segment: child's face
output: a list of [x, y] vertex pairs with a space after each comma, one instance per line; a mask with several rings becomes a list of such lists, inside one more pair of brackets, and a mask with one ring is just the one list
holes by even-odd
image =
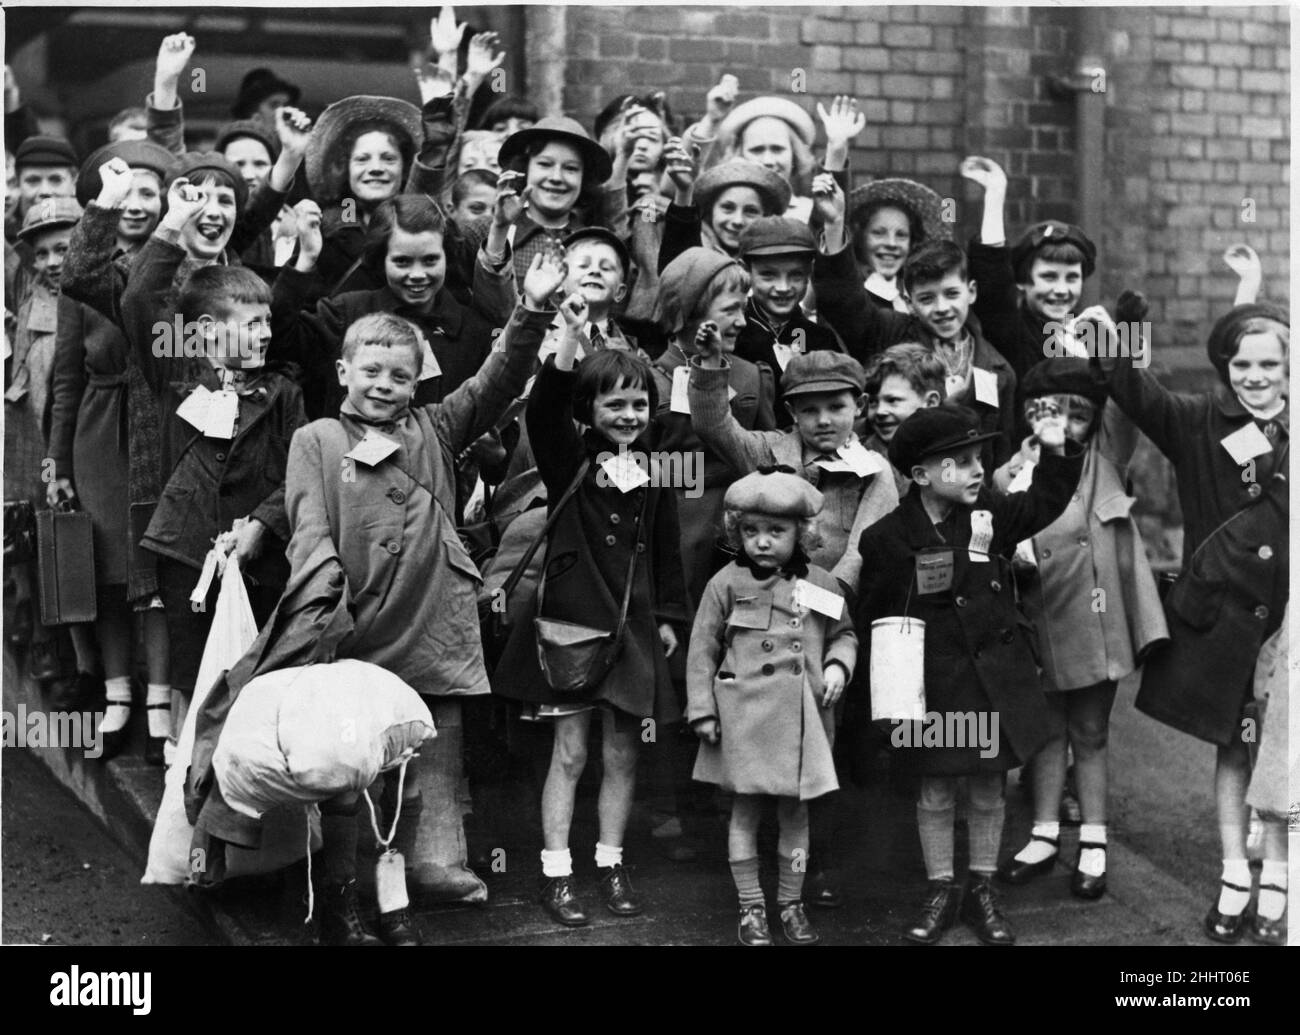
[[729, 187], [720, 193], [715, 200], [710, 217], [710, 225], [720, 245], [730, 254], [734, 254], [739, 246], [739, 236], [748, 225], [763, 215], [761, 200], [757, 191], [750, 187], [737, 185]]
[[1286, 352], [1276, 334], [1265, 331], [1244, 335], [1236, 353], [1228, 362], [1229, 385], [1244, 405], [1259, 410], [1269, 410], [1287, 395], [1289, 371]]
[[33, 267], [39, 281], [52, 290], [58, 290], [62, 267], [66, 257], [73, 228], [68, 226], [54, 228], [34, 236], [32, 244], [34, 254]]
[[644, 433], [650, 422], [649, 394], [645, 387], [631, 386], [621, 380], [612, 390], [595, 395], [592, 404], [592, 428], [599, 435], [616, 446], [630, 446]]
[[792, 174], [794, 157], [788, 125], [780, 119], [768, 115], [754, 119], [746, 126], [742, 135], [740, 150], [744, 157], [790, 180]]
[[979, 448], [973, 445], [956, 452], [931, 456], [912, 468], [912, 478], [922, 486], [922, 491], [945, 502], [970, 506], [975, 503], [982, 487], [984, 473]]
[[883, 379], [877, 398], [873, 426], [882, 441], [889, 442], [902, 421], [921, 408], [939, 405], [939, 393], [933, 390], [923, 394], [917, 391], [908, 379], [899, 374], [890, 374]]
[[35, 202], [51, 197], [70, 197], [74, 194], [76, 170], [70, 166], [25, 165], [18, 173], [18, 184], [21, 207], [24, 214]]
[[237, 208], [235, 190], [231, 187], [209, 183], [200, 187], [207, 193], [204, 205], [186, 224], [181, 233], [181, 244], [192, 258], [211, 262], [219, 257], [228, 243], [236, 221]]
[[738, 337], [747, 323], [744, 313], [747, 301], [746, 294], [736, 290], [729, 290], [721, 293], [710, 302], [702, 319], [687, 327], [686, 340], [693, 341], [697, 330], [701, 323], [711, 321], [717, 325], [724, 352], [731, 353], [735, 350]]
[[853, 432], [854, 423], [864, 410], [865, 400], [849, 389], [837, 392], [799, 393], [787, 399], [786, 405], [794, 420], [804, 446], [808, 449], [823, 454], [833, 454], [848, 441]]
[[250, 191], [261, 185], [268, 177], [272, 164], [271, 157], [264, 144], [252, 137], [241, 137], [229, 142], [223, 152], [225, 158], [237, 167], [244, 181], [248, 186]]
[[761, 567], [775, 570], [789, 562], [797, 545], [798, 531], [797, 522], [791, 518], [777, 517], [756, 513], [746, 513], [741, 515], [738, 527], [743, 548], [747, 556]]
[[752, 284], [752, 296], [756, 304], [769, 316], [781, 320], [788, 319], [796, 310], [807, 291], [810, 275], [810, 259], [798, 256], [760, 256], [752, 259], [749, 266]]
[[890, 207], [883, 207], [874, 212], [862, 230], [861, 242], [863, 251], [872, 270], [887, 280], [896, 277], [910, 251], [911, 232], [909, 219], [902, 210]]
[[357, 347], [350, 358], [340, 358], [336, 363], [340, 385], [346, 388], [348, 401], [362, 416], [374, 420], [389, 420], [408, 407], [417, 387], [419, 362], [411, 348], [378, 344], [362, 344]]
[[354, 143], [349, 161], [349, 186], [355, 198], [365, 206], [373, 206], [398, 194], [402, 185], [402, 158], [400, 149], [391, 134], [377, 130], [360, 135]]
[[457, 177], [468, 171], [479, 169], [500, 173], [499, 152], [502, 140], [499, 134], [479, 133], [467, 136], [463, 143], [458, 162]]
[[263, 366], [271, 338], [270, 307], [264, 303], [240, 303], [236, 302], [219, 306], [214, 320], [205, 324], [209, 341], [208, 355], [220, 366], [238, 369], [255, 369]]
[[1026, 307], [1033, 313], [1047, 321], [1061, 321], [1074, 312], [1081, 295], [1083, 280], [1081, 263], [1066, 263], [1035, 258], [1032, 262], [1027, 283], [1021, 285]]
[[162, 196], [161, 183], [156, 173], [145, 169], [133, 169], [132, 188], [126, 199], [119, 219], [117, 233], [118, 237], [130, 242], [144, 241], [152, 232], [161, 214]]
[[654, 112], [644, 108], [638, 108], [625, 115], [625, 123], [629, 133], [636, 138], [629, 158], [627, 167], [630, 174], [637, 174], [656, 169], [660, 161], [667, 138], [666, 130], [662, 119]]
[[461, 200], [454, 210], [453, 217], [462, 225], [475, 220], [492, 212], [495, 202], [495, 189], [488, 184], [480, 183], [471, 188]]
[[563, 287], [566, 297], [575, 292], [582, 295], [591, 310], [603, 313], [623, 298], [625, 291], [623, 268], [617, 254], [609, 245], [593, 240], [580, 240], [566, 251], [567, 272]]
[[385, 274], [388, 286], [403, 304], [428, 312], [432, 309], [435, 300], [445, 281], [446, 265], [442, 234], [430, 231], [410, 234], [395, 225], [389, 240], [385, 261]]
[[960, 338], [971, 306], [976, 296], [976, 285], [974, 281], [963, 281], [959, 271], [954, 270], [945, 274], [941, 280], [915, 283], [908, 298], [912, 311], [927, 329], [938, 338], [945, 341], [953, 341]]
[[12, 218], [17, 211], [20, 198], [14, 155], [6, 149], [5, 155], [6, 161], [6, 189], [4, 199], [4, 212], [6, 220]]
[[545, 217], [560, 218], [567, 215], [577, 202], [581, 188], [584, 168], [581, 156], [576, 149], [562, 142], [553, 140], [529, 160], [527, 178], [527, 186], [532, 188], [530, 206]]
[[530, 128], [536, 123], [531, 119], [514, 116], [505, 119], [500, 119], [496, 121], [489, 127], [491, 131], [501, 134], [503, 137], [507, 137], [521, 130]]

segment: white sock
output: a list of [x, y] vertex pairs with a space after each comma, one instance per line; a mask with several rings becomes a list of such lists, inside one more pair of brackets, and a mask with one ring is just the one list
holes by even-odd
[[[1040, 840], [1031, 840], [1014, 858], [1019, 862], [1032, 864], [1044, 861], [1056, 855], [1058, 849], [1052, 845]], [[1053, 841], [1058, 841], [1060, 826], [1059, 822], [1034, 822], [1031, 835], [1035, 838], [1047, 838]]]
[[[1220, 913], [1231, 916], [1239, 915], [1246, 907], [1250, 899], [1250, 889], [1252, 880], [1248, 862], [1245, 858], [1223, 860], [1222, 884], [1217, 908]], [[1236, 885], [1244, 890], [1228, 887], [1228, 884]]]
[[157, 738], [169, 736], [171, 729], [171, 685], [148, 683], [146, 704], [149, 736]]
[[572, 862], [570, 850], [566, 848], [561, 850], [541, 850], [541, 856], [543, 875], [548, 878], [572, 876]]
[[[1260, 879], [1260, 888], [1257, 903], [1257, 911], [1260, 916], [1269, 920], [1279, 920], [1286, 911], [1288, 874], [1286, 861], [1265, 859], [1263, 863]], [[1271, 890], [1276, 887], [1282, 890]]]
[[[1100, 877], [1106, 873], [1106, 852], [1101, 848], [1080, 848], [1078, 870], [1091, 877]], [[1106, 824], [1086, 824], [1081, 825], [1079, 838], [1080, 844], [1091, 843], [1105, 845], [1107, 841]]]
[[621, 846], [613, 847], [597, 842], [595, 850], [595, 863], [598, 868], [606, 868], [621, 865], [622, 861], [623, 850]]
[[100, 735], [117, 732], [125, 727], [129, 719], [131, 704], [131, 689], [129, 675], [105, 679], [107, 710], [99, 728]]

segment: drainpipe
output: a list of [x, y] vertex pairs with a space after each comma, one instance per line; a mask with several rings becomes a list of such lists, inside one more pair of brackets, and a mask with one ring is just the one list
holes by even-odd
[[529, 54], [527, 94], [536, 104], [543, 116], [564, 114], [564, 100], [564, 89], [567, 67], [567, 7], [560, 5], [537, 5], [525, 7], [526, 47]]

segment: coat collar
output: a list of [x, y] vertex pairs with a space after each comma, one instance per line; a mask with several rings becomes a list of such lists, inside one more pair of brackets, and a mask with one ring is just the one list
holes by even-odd
[[[1231, 389], [1225, 385], [1220, 384], [1214, 389], [1213, 398], [1215, 406], [1223, 417], [1231, 421], [1239, 421], [1254, 418]], [[1277, 423], [1289, 434], [1289, 400], [1287, 404], [1272, 420]]]
[[464, 319], [464, 309], [445, 286], [435, 296], [433, 308], [426, 314], [406, 305], [386, 285], [371, 292], [368, 311], [379, 311], [392, 313], [414, 322], [423, 329], [453, 339], [460, 338]]

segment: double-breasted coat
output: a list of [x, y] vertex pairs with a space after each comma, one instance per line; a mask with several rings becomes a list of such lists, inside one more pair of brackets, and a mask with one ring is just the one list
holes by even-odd
[[[717, 784], [735, 793], [776, 795], [808, 800], [838, 789], [832, 752], [834, 709], [821, 707], [825, 666], [833, 661], [842, 665], [851, 679], [857, 655], [857, 640], [847, 605], [836, 620], [794, 604], [795, 575], [773, 573], [762, 579], [747, 566], [733, 561], [711, 578], [696, 614], [687, 663], [688, 721], [717, 718], [721, 735], [718, 745], [701, 742], [693, 775], [696, 780]], [[839, 586], [826, 570], [810, 565], [805, 580], [838, 596]]]
[[[924, 506], [919, 485], [914, 485], [895, 511], [868, 528], [861, 537], [862, 575], [854, 618], [863, 658], [869, 658], [873, 622], [881, 618], [906, 616], [924, 621], [924, 686], [926, 713], [987, 715], [998, 726], [997, 756], [983, 757], [979, 744], [903, 747], [894, 754], [903, 767], [927, 775], [956, 775], [1009, 769], [1029, 760], [1050, 737], [1049, 715], [1039, 683], [1030, 623], [1018, 607], [1008, 559], [1020, 540], [1040, 532], [1060, 516], [1077, 484], [1083, 461], [1082, 449], [1067, 443], [1068, 456], [1044, 455], [1027, 492], [1008, 495], [984, 488], [973, 507], [956, 505], [942, 523], [934, 524]], [[949, 589], [921, 595], [916, 584], [917, 555], [930, 549], [952, 550], [953, 580]], [[991, 515], [992, 537], [985, 561], [971, 559], [972, 511], [983, 510]]]

